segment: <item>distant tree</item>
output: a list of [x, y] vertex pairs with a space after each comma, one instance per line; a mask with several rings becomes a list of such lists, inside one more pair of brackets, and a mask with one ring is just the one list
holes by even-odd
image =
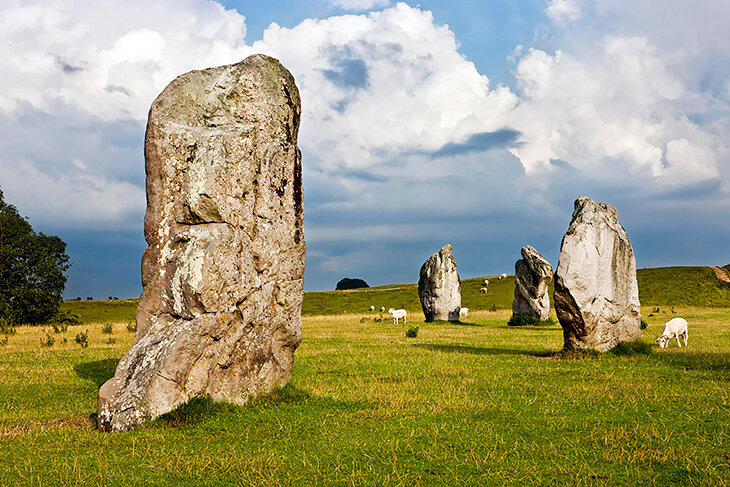
[[342, 290], [364, 288], [368, 288], [369, 286], [364, 280], [357, 278], [344, 278], [338, 282], [336, 286], [336, 290]]
[[67, 277], [64, 272], [69, 268], [69, 257], [65, 254], [66, 245], [60, 238], [35, 232], [28, 221], [20, 215], [14, 206], [6, 203], [0, 190], [0, 318], [4, 318], [13, 323], [45, 323], [54, 317], [58, 312]]

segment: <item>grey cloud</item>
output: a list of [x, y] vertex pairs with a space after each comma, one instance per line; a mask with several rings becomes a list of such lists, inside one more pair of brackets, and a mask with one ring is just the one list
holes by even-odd
[[56, 64], [60, 67], [63, 72], [69, 74], [81, 71], [83, 71], [85, 68], [78, 66], [74, 66], [66, 62], [58, 55], [54, 55], [55, 61], [56, 59]]
[[483, 152], [494, 149], [501, 149], [514, 144], [521, 133], [513, 129], [505, 128], [492, 132], [488, 132], [476, 133], [469, 136], [465, 142], [458, 143], [454, 142], [449, 142], [436, 151], [429, 154], [433, 157], [446, 157], [477, 152]]
[[129, 90], [122, 86], [114, 85], [108, 85], [104, 87], [104, 90], [109, 93], [118, 92], [130, 97], [133, 95], [132, 94]]

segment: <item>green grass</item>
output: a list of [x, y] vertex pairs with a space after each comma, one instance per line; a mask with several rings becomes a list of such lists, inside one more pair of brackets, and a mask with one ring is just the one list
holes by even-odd
[[107, 300], [79, 301], [75, 300], [65, 301], [62, 303], [61, 310], [70, 312], [76, 314], [84, 324], [110, 322], [124, 323], [135, 320], [135, 317], [138, 299], [125, 299], [123, 300]]
[[669, 305], [730, 307], [730, 284], [720, 282], [709, 267], [669, 267], [665, 268], [643, 269], [637, 271], [637, 277], [642, 305]]
[[[404, 325], [373, 321], [373, 314], [303, 317], [303, 343], [296, 353], [293, 378], [287, 387], [242, 408], [199, 398], [170, 414], [130, 432], [106, 435], [94, 431], [90, 415], [95, 412], [97, 388], [112, 375], [118, 359], [129, 348], [133, 334], [116, 325], [111, 335], [103, 334], [101, 325], [70, 326], [49, 349], [39, 345], [44, 328], [22, 326], [0, 350], [0, 485], [529, 485], [730, 485], [730, 309], [674, 307], [690, 323], [689, 348], [658, 350], [653, 341], [666, 320], [674, 316], [668, 308], [652, 314], [641, 345], [631, 345], [627, 354], [561, 354], [562, 334], [559, 326], [507, 328], [510, 310], [474, 311], [466, 324], [430, 323], [414, 320]], [[89, 348], [82, 349], [72, 338], [88, 328]], [[405, 338], [407, 326], [419, 326], [418, 338]]]
[[[637, 271], [641, 303], [645, 305], [662, 306], [685, 306], [730, 307], [730, 285], [718, 281], [712, 270], [706, 267], [674, 267], [668, 268], [641, 269]], [[302, 315], [310, 316], [367, 313], [372, 304], [378, 314], [381, 307], [386, 309], [385, 318], [389, 308], [403, 308], [412, 313], [420, 313], [421, 309], [416, 284], [397, 284], [355, 290], [307, 292], [304, 297]], [[487, 295], [479, 293], [485, 277], [462, 280], [462, 305], [472, 310], [492, 310], [511, 309], [514, 292], [514, 275], [501, 281], [495, 276], [487, 276], [490, 282]], [[77, 314], [83, 323], [122, 322], [134, 321], [138, 299], [110, 301], [65, 301], [61, 309]], [[552, 305], [553, 288], [551, 284], [549, 291]]]

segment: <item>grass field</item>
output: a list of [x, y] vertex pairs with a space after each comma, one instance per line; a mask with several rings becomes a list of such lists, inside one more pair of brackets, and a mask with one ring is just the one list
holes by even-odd
[[[42, 327], [20, 327], [0, 349], [0, 485], [527, 485], [730, 485], [730, 309], [722, 307], [643, 307], [649, 325], [642, 340], [651, 344], [668, 318], [681, 315], [689, 320], [689, 348], [656, 350], [648, 355], [561, 355], [562, 338], [559, 326], [507, 328], [508, 310], [472, 312], [468, 324], [418, 324], [418, 338], [405, 339], [405, 326], [373, 321], [377, 313], [304, 317], [302, 346], [297, 350], [291, 385], [271, 396], [241, 408], [197, 399], [172, 414], [128, 433], [102, 434], [92, 430], [97, 387], [112, 375], [117, 361], [130, 345], [132, 336], [123, 323], [115, 324], [111, 334], [102, 333], [102, 324], [74, 326], [56, 335], [53, 347], [40, 347], [47, 334]], [[89, 348], [81, 348], [72, 338], [88, 328]]]
[[[662, 306], [677, 306], [730, 307], [730, 284], [719, 282], [709, 267], [674, 267], [667, 268], [639, 269], [637, 273], [641, 303], [645, 305]], [[302, 312], [303, 316], [354, 314], [367, 312], [372, 305], [377, 309], [402, 308], [419, 314], [421, 310], [416, 284], [397, 284], [354, 290], [309, 292], [305, 293]], [[475, 310], [488, 310], [511, 309], [514, 292], [514, 275], [501, 281], [495, 276], [487, 276], [490, 282], [487, 295], [479, 293], [485, 277], [462, 280], [462, 306]], [[126, 322], [135, 320], [137, 299], [114, 301], [65, 301], [62, 308], [77, 314], [84, 323], [100, 323], [109, 321]], [[552, 285], [549, 290], [552, 304]]]

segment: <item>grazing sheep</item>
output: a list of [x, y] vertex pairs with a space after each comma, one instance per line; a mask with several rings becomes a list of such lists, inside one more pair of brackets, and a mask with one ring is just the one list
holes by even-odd
[[499, 280], [502, 280], [507, 278], [507, 274], [506, 273], [502, 273], [499, 277]]
[[405, 309], [400, 309], [396, 310], [390, 307], [389, 312], [393, 317], [394, 324], [397, 324], [399, 319], [403, 318], [403, 322], [405, 325], [406, 321], [407, 313]]
[[484, 281], [484, 286], [488, 286], [489, 285], [489, 281], [490, 280], [486, 279]]
[[467, 317], [469, 310], [469, 308], [463, 307], [461, 307], [459, 313], [459, 317], [460, 319], [463, 317]]
[[480, 293], [485, 294], [488, 292], [488, 288], [484, 287], [483, 287], [480, 289]]
[[656, 340], [660, 347], [661, 348], [666, 348], [669, 342], [672, 337], [676, 338], [679, 347], [682, 347], [679, 339], [680, 335], [683, 336], [685, 347], [687, 346], [688, 338], [688, 325], [686, 320], [682, 318], [674, 318], [665, 323], [663, 333]]
[[370, 310], [371, 312], [375, 310], [375, 308], [372, 304], [370, 307]]
[[383, 312], [385, 312], [385, 307], [381, 307], [380, 311]]

